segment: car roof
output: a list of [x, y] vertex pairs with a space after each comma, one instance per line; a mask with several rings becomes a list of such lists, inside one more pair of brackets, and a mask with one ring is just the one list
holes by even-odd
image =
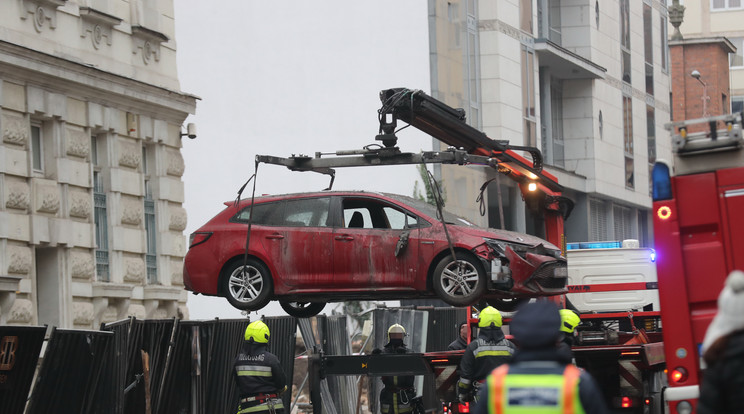
[[[316, 196], [351, 195], [361, 196], [365, 195], [376, 196], [382, 196], [392, 198], [397, 198], [401, 197], [408, 198], [410, 197], [396, 194], [359, 190], [337, 190], [335, 191], [327, 191], [305, 192], [278, 194], [266, 194], [255, 197], [256, 202], [266, 202], [278, 200], [296, 198]], [[250, 198], [243, 198], [238, 202], [241, 207], [250, 204]], [[227, 206], [231, 206], [235, 204], [235, 200], [223, 202]]]

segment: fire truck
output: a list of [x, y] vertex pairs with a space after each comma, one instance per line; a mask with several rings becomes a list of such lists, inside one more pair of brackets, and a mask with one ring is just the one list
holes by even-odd
[[673, 163], [657, 162], [652, 172], [654, 236], [657, 259], [657, 270], [669, 388], [665, 389], [664, 397], [673, 413], [690, 413], [695, 411], [703, 367], [701, 346], [708, 326], [717, 311], [717, 298], [729, 273], [736, 269], [744, 269], [744, 218], [739, 214], [744, 208], [744, 155], [742, 135], [742, 120], [744, 112], [672, 123], [666, 126], [673, 132]]

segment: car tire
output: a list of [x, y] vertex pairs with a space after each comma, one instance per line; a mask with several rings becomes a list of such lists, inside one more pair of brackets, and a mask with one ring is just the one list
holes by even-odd
[[257, 310], [262, 308], [268, 304], [273, 288], [273, 282], [271, 274], [263, 263], [253, 258], [248, 258], [247, 260], [239, 259], [232, 262], [225, 268], [222, 280], [222, 290], [229, 303], [234, 307], [241, 310]]
[[531, 299], [527, 298], [509, 298], [505, 299], [488, 299], [487, 301], [488, 305], [493, 307], [502, 312], [513, 312], [517, 310], [522, 304], [526, 303]]
[[454, 306], [467, 306], [476, 303], [485, 291], [486, 285], [485, 273], [477, 259], [471, 255], [463, 252], [456, 252], [457, 261], [453, 261], [450, 254], [443, 258], [436, 266], [433, 274], [433, 287], [436, 294], [445, 302]]
[[326, 305], [326, 302], [296, 302], [280, 301], [281, 307], [286, 311], [288, 315], [298, 318], [308, 318], [317, 315], [323, 310]]

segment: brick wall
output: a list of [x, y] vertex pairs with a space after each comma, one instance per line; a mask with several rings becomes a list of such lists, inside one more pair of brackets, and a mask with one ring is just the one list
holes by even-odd
[[[692, 42], [682, 41], [670, 43], [672, 98], [673, 122], [704, 117], [704, 108], [703, 97], [707, 95], [707, 116], [721, 115], [729, 112], [730, 94], [728, 56], [729, 51], [727, 43], [716, 37], [708, 42], [693, 38]], [[707, 84], [707, 88], [698, 80], [690, 75], [693, 70], [697, 70], [701, 74], [700, 80]]]

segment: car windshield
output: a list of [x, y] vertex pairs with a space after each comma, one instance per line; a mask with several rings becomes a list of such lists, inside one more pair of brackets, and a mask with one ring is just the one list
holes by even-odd
[[[408, 205], [435, 219], [439, 220], [439, 218], [436, 206], [427, 203], [427, 202], [409, 197], [395, 194], [384, 194], [387, 196], [406, 205]], [[443, 211], [446, 224], [459, 225], [470, 227], [475, 227], [474, 224], [463, 218], [444, 210]]]

